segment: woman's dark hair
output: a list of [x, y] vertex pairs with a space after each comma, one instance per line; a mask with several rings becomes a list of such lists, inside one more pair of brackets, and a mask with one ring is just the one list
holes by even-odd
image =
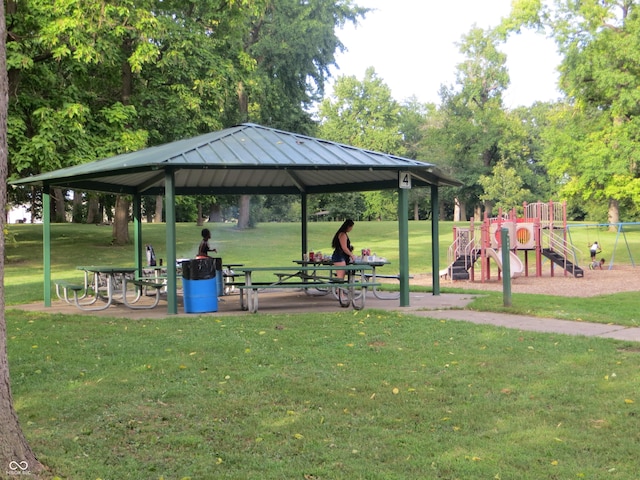
[[207, 238], [207, 239], [211, 237], [211, 235], [209, 229], [205, 228], [201, 231], [202, 238]]
[[340, 233], [346, 232], [348, 228], [353, 226], [355, 222], [351, 219], [346, 219], [338, 230], [335, 234], [332, 241], [332, 248], [337, 249], [341, 248], [340, 245], [339, 238], [338, 238]]

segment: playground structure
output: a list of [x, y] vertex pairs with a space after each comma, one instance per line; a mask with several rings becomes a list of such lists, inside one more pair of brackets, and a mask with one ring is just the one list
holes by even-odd
[[[486, 215], [484, 221], [479, 225], [475, 225], [472, 219], [469, 227], [454, 227], [453, 234], [454, 240], [448, 250], [448, 267], [439, 273], [447, 276], [452, 280], [468, 280], [475, 281], [475, 263], [480, 260], [481, 282], [489, 280], [491, 275], [490, 264], [491, 259], [497, 264], [499, 279], [502, 271], [502, 256], [501, 233], [502, 229], [508, 229], [510, 274], [512, 278], [529, 275], [530, 252], [535, 265], [535, 276], [541, 277], [543, 257], [549, 259], [550, 275], [554, 276], [554, 269], [557, 265], [562, 268], [565, 275], [572, 275], [577, 278], [584, 277], [584, 270], [578, 266], [577, 258], [582, 258], [583, 253], [569, 242], [567, 236], [566, 203], [555, 202], [523, 204], [523, 216], [518, 218], [515, 208], [506, 214], [500, 210], [497, 218]], [[519, 252], [523, 254], [524, 262], [520, 259]]]

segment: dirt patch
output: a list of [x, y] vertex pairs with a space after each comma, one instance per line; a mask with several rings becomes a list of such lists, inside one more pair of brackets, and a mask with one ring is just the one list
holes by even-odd
[[[623, 292], [640, 292], [640, 266], [622, 265], [614, 265], [612, 270], [586, 270], [583, 278], [576, 278], [569, 275], [565, 276], [561, 269], [556, 268], [552, 278], [548, 269], [544, 271], [542, 277], [535, 277], [535, 271], [531, 271], [528, 276], [522, 276], [511, 280], [512, 293], [534, 293], [574, 297], [586, 297]], [[441, 280], [440, 286], [479, 290], [502, 291], [502, 280], [497, 280], [497, 273], [494, 268], [491, 273], [492, 277], [489, 281], [479, 282], [480, 272], [476, 272], [476, 281], [453, 281], [446, 279]], [[431, 274], [418, 274], [410, 281], [410, 285], [432, 286]]]

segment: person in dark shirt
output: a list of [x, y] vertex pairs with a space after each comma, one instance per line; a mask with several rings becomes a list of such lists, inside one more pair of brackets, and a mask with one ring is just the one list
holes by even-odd
[[[339, 266], [354, 263], [355, 257], [353, 250], [348, 234], [352, 229], [354, 225], [354, 221], [351, 219], [347, 219], [341, 226], [335, 234], [332, 241], [332, 246], [334, 250], [332, 256], [333, 265]], [[344, 279], [345, 274], [345, 270], [337, 270], [336, 274], [339, 279]]]
[[209, 242], [211, 235], [210, 230], [206, 228], [201, 231], [202, 238], [202, 242], [201, 240], [198, 250], [197, 257], [198, 258], [208, 257], [208, 252], [212, 251], [217, 253], [217, 249], [210, 247]]

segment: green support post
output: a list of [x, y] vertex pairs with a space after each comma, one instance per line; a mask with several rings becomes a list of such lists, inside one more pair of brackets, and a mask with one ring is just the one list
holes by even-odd
[[433, 295], [436, 296], [440, 295], [439, 256], [439, 208], [438, 187], [435, 185], [431, 185], [431, 199], [432, 221], [432, 229], [431, 233], [432, 237], [432, 281]]
[[168, 314], [177, 314], [177, 299], [176, 244], [176, 225], [175, 202], [175, 179], [173, 170], [169, 169], [165, 171], [166, 227], [166, 245], [167, 261], [166, 265], [167, 271], [167, 292]]
[[303, 192], [301, 195], [301, 233], [301, 254], [300, 259], [302, 260], [304, 255], [307, 251], [308, 245], [308, 226], [307, 222], [308, 218], [307, 214], [308, 212], [308, 207], [307, 194]]
[[141, 217], [142, 213], [141, 204], [142, 199], [140, 194], [135, 194], [133, 197], [133, 212], [134, 234], [134, 244], [135, 248], [134, 259], [134, 264], [136, 267], [138, 272], [138, 276], [142, 276], [143, 257], [142, 234], [142, 226]]
[[43, 203], [43, 261], [44, 277], [43, 281], [44, 295], [44, 307], [51, 307], [51, 246], [50, 201], [49, 186], [45, 184], [43, 187], [42, 199]]
[[506, 308], [512, 306], [511, 293], [510, 255], [509, 229], [505, 228], [501, 228], [501, 242], [502, 264], [503, 290], [503, 304]]
[[400, 307], [410, 306], [409, 275], [409, 262], [408, 221], [408, 204], [409, 190], [404, 188], [398, 188], [398, 211], [399, 233], [399, 259], [400, 263], [399, 267], [400, 283]]

